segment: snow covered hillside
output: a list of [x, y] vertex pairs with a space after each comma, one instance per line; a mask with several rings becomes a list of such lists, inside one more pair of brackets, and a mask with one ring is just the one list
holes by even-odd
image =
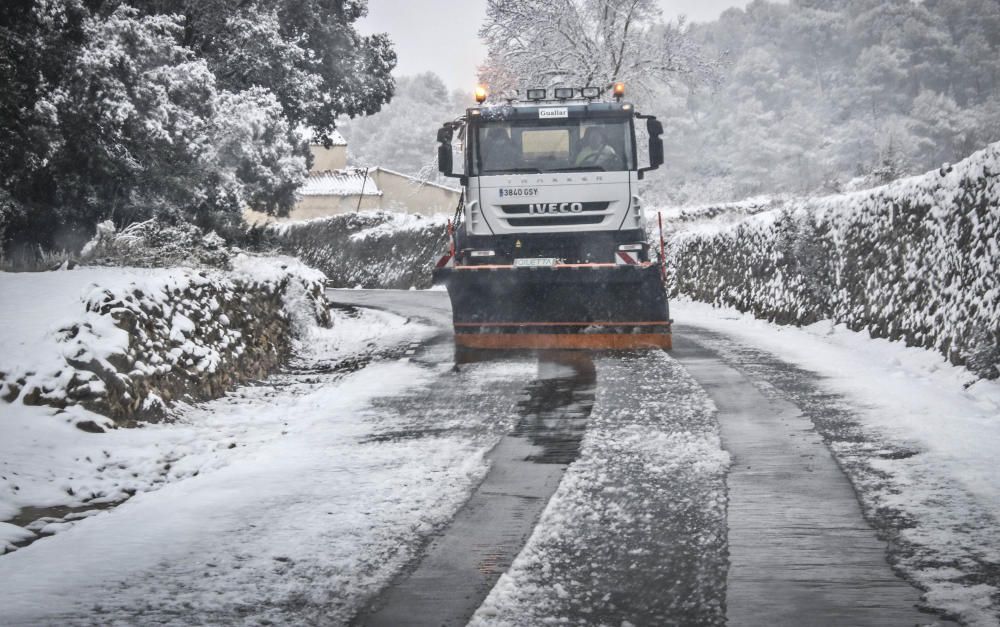
[[[78, 404], [120, 422], [159, 417], [169, 402], [181, 399], [204, 399], [219, 396], [238, 382], [267, 374], [288, 356], [292, 336], [304, 326], [327, 321], [321, 274], [293, 259], [238, 257], [233, 260], [234, 271], [226, 272], [187, 269], [89, 268], [43, 273], [0, 273], [0, 292], [4, 295], [0, 309], [0, 404], [46, 405], [62, 409]], [[98, 431], [108, 418], [79, 421], [80, 428]]]
[[[849, 328], [941, 352], [954, 364], [964, 364], [980, 377], [995, 378], [1000, 374], [1000, 235], [1000, 144], [995, 144], [955, 165], [867, 191], [824, 197], [787, 200], [769, 211], [757, 212], [736, 204], [733, 211], [703, 212], [706, 220], [683, 220], [668, 242], [668, 264], [676, 292], [704, 302], [728, 305], [778, 323], [809, 324], [826, 318], [845, 323]], [[678, 226], [667, 221], [668, 233]]]

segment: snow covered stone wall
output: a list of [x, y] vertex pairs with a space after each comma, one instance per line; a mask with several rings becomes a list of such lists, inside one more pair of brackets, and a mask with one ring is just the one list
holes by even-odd
[[311, 266], [324, 272], [333, 287], [391, 288], [395, 289], [426, 288], [431, 286], [431, 270], [437, 260], [447, 249], [446, 216], [429, 217], [383, 211], [367, 211], [298, 222], [268, 225], [251, 235], [260, 238], [260, 245], [275, 248], [285, 254], [296, 256]]
[[232, 260], [232, 272], [193, 269], [83, 268], [70, 271], [0, 275], [0, 286], [5, 296], [4, 319], [14, 321], [0, 335], [0, 398], [2, 402], [61, 407], [78, 404], [126, 425], [138, 420], [154, 420], [162, 416], [169, 402], [180, 400], [200, 400], [217, 397], [236, 384], [268, 374], [288, 357], [293, 337], [308, 324], [329, 324], [329, 313], [323, 296], [323, 275], [289, 258], [263, 258], [240, 255]]
[[964, 364], [980, 377], [997, 378], [1000, 361], [1000, 144], [995, 144], [956, 165], [866, 191], [818, 198], [785, 201], [771, 210], [744, 217], [684, 224], [669, 238], [668, 262], [674, 291], [700, 301], [732, 306], [773, 322], [804, 325], [826, 318], [845, 323], [853, 330], [867, 330], [873, 335], [939, 351], [955, 364]]

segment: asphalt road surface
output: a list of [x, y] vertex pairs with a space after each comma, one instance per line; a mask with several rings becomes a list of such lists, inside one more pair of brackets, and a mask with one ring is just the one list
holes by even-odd
[[[674, 328], [674, 350], [633, 353], [552, 352], [461, 355], [454, 368], [420, 392], [388, 401], [386, 410], [414, 416], [413, 431], [389, 436], [407, 439], [471, 411], [482, 417], [477, 426], [502, 436], [490, 455], [491, 471], [446, 528], [430, 540], [413, 562], [354, 621], [362, 625], [530, 624], [554, 619], [572, 624], [887, 625], [947, 624], [938, 617], [918, 611], [919, 591], [895, 575], [887, 562], [887, 548], [863, 517], [854, 491], [807, 414], [786, 394], [763, 381], [760, 367], [750, 371], [714, 352], [702, 341], [708, 332], [685, 320]], [[445, 292], [330, 290], [328, 296], [335, 303], [376, 308], [427, 321], [442, 330], [414, 353], [414, 359], [437, 363], [455, 360], [450, 333], [450, 308]], [[464, 374], [463, 361], [536, 361], [538, 376], [525, 387], [492, 383], [488, 400]], [[703, 463], [699, 449], [715, 439], [729, 457], [726, 467]], [[803, 374], [795, 385], [813, 385]]]

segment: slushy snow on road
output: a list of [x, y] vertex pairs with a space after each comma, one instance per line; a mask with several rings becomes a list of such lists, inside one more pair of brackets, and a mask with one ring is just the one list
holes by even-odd
[[[0, 558], [0, 622], [18, 624], [70, 623], [88, 615], [102, 622], [226, 622], [244, 614], [284, 622], [345, 621], [407, 561], [423, 536], [450, 517], [485, 470], [483, 445], [457, 436], [399, 441], [370, 440], [369, 401], [399, 394], [440, 374], [403, 357], [408, 346], [432, 333], [432, 329], [392, 314], [367, 310], [334, 311], [333, 329], [315, 328], [301, 343], [289, 371], [211, 402], [180, 408], [171, 422], [92, 435], [74, 428], [51, 408], [4, 404], [2, 493], [6, 516], [26, 506], [80, 508], [81, 513], [30, 528], [4, 524], [5, 541], [21, 542], [37, 534], [55, 533]], [[102, 511], [100, 503], [135, 495], [113, 509]], [[80, 494], [105, 494], [97, 503], [81, 503]]]

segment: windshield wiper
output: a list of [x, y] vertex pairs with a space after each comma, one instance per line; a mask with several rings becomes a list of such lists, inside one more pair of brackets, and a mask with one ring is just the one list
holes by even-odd
[[485, 170], [481, 171], [481, 174], [492, 175], [496, 175], [520, 173], [542, 173], [538, 168], [506, 168], [502, 170]]
[[588, 166], [579, 166], [564, 168], [559, 168], [548, 170], [550, 172], [583, 172], [606, 171], [605, 167], [593, 165]]

